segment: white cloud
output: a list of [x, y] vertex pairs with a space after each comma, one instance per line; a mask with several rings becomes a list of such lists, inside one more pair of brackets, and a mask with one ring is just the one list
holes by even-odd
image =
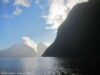
[[40, 8], [41, 10], [45, 9], [45, 8], [47, 4], [43, 5], [42, 3], [41, 5], [41, 0], [35, 0], [35, 4], [37, 4]]
[[[14, 0], [13, 6], [14, 5], [15, 6], [15, 10], [11, 13], [13, 14], [7, 15], [6, 14], [2, 17], [7, 18], [12, 18], [12, 17], [20, 15], [23, 11], [21, 7], [19, 6], [22, 6], [26, 8], [30, 7], [32, 2], [32, 0]], [[2, 0], [3, 3], [9, 3], [10, 0]]]
[[88, 1], [86, 0], [51, 0], [47, 1], [49, 2], [49, 10], [47, 15], [46, 15], [42, 17], [46, 19], [46, 24], [50, 25], [45, 28], [47, 29], [57, 29], [63, 22], [67, 16], [72, 7], [77, 3], [83, 2], [84, 1]]
[[29, 46], [35, 50], [37, 53], [37, 43], [29, 38], [30, 37], [23, 37], [22, 40], [23, 40], [23, 44], [25, 44]]
[[68, 0], [68, 4], [67, 2], [68, 7], [72, 8], [72, 7], [78, 3], [87, 2], [89, 0]]
[[40, 0], [35, 0], [35, 3], [38, 4], [40, 3]]
[[5, 18], [13, 18], [13, 15], [8, 15], [6, 14], [2, 16]]
[[[29, 37], [24, 37], [22, 38], [23, 41], [22, 44], [24, 44], [29, 46], [34, 49], [38, 53], [39, 50], [37, 49], [38, 44], [40, 44], [40, 42], [36, 42], [32, 40]], [[44, 45], [43, 46], [46, 45], [47, 48], [51, 43], [47, 43], [47, 42], [45, 43], [45, 42], [42, 42]], [[42, 45], [41, 46], [42, 46]]]
[[13, 15], [19, 15], [23, 12], [22, 9], [21, 9], [18, 7], [16, 7], [15, 12], [14, 10]]
[[13, 15], [20, 15], [23, 11], [20, 7], [19, 9], [20, 6], [27, 7], [27, 8], [31, 6], [31, 4], [32, 0], [15, 0], [13, 4], [15, 7], [16, 5], [16, 8], [14, 12], [13, 10]]
[[4, 3], [7, 4], [8, 2], [9, 4], [10, 0], [1, 0], [3, 4]]
[[44, 43], [47, 47], [51, 45], [51, 43], [46, 42]]
[[13, 4], [16, 8], [13, 12], [13, 15], [19, 15], [24, 11], [19, 7], [22, 6], [27, 8], [31, 6], [31, 4], [32, 0], [15, 0]]
[[32, 0], [15, 0], [14, 4], [15, 6], [19, 6], [30, 7], [31, 5]]

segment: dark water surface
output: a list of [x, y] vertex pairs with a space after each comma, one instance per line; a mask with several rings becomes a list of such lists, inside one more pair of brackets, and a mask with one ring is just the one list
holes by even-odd
[[[39, 57], [37, 58], [27, 58], [17, 59], [5, 58], [1, 58], [0, 61], [0, 75], [84, 75], [84, 73], [79, 69], [77, 68], [73, 68], [70, 63], [71, 63], [70, 60], [69, 60], [65, 58], [61, 58], [47, 57]], [[89, 75], [87, 74], [85, 74], [85, 75]]]

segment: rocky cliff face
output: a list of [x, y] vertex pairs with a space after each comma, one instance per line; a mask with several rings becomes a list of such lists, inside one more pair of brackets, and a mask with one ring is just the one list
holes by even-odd
[[96, 51], [97, 47], [95, 42], [98, 41], [100, 41], [100, 39], [97, 39], [98, 34], [99, 30], [97, 30], [97, 26], [98, 27], [100, 23], [99, 21], [100, 19], [99, 20], [100, 15], [99, 17], [100, 11], [99, 13], [100, 9], [100, 0], [99, 2], [94, 0], [91, 1], [87, 3], [82, 3], [75, 6], [69, 14], [69, 15], [62, 25], [60, 26], [58, 30], [57, 37], [53, 44], [48, 48], [47, 49], [43, 55], [44, 56], [53, 56], [60, 57], [58, 56], [63, 57], [63, 56], [66, 57], [73, 58], [77, 57], [75, 58], [81, 58], [79, 57], [93, 59], [96, 57]]

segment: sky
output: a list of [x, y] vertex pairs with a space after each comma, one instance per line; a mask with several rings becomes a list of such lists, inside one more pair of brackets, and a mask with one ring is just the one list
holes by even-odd
[[[74, 5], [81, 2], [88, 1], [86, 0], [0, 0], [0, 50], [8, 48], [13, 45], [21, 42], [26, 40], [29, 43], [28, 41], [31, 40], [33, 42], [42, 42], [48, 44], [53, 42], [56, 36], [56, 33], [58, 28], [63, 22], [67, 17], [68, 14]], [[31, 42], [30, 45], [32, 45]]]

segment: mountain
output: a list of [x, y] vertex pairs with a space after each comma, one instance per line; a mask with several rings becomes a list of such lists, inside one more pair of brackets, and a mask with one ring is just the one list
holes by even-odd
[[[92, 74], [93, 75], [96, 75], [97, 65], [97, 60], [99, 60], [99, 58], [97, 58], [99, 53], [97, 53], [98, 51], [96, 50], [100, 50], [100, 48], [99, 43], [96, 43], [100, 41], [100, 36], [99, 38], [100, 31], [99, 27], [100, 23], [100, 0], [89, 0], [89, 2], [76, 5], [71, 11], [68, 16], [67, 18], [61, 26], [59, 27], [56, 39], [55, 40], [51, 46], [47, 48], [47, 49], [42, 56], [53, 57], [66, 57], [68, 59], [72, 59], [71, 61], [75, 62], [76, 60], [76, 63], [73, 63], [74, 67], [73, 65], [74, 70], [75, 68], [79, 68], [79, 69], [84, 67], [88, 73], [90, 73], [92, 72]], [[80, 60], [82, 62], [79, 62]], [[79, 61], [77, 61], [78, 59]], [[91, 74], [88, 74], [90, 75], [91, 75]], [[82, 65], [79, 65], [80, 64]]]
[[37, 44], [37, 52], [38, 56], [41, 56], [45, 51], [47, 47], [43, 42], [41, 42]]
[[11, 58], [9, 57], [15, 58], [28, 57], [36, 57], [37, 55], [37, 54], [34, 49], [28, 46], [29, 45], [21, 44], [16, 44], [18, 45], [13, 45], [13, 46], [7, 49], [0, 51], [0, 58]]
[[38, 42], [38, 43], [32, 40], [28, 37], [24, 37], [23, 36], [22, 41], [20, 44], [14, 45], [11, 47], [7, 49], [3, 50], [0, 51], [0, 58], [15, 58], [28, 57], [34, 57], [41, 56], [44, 52], [48, 46], [50, 44], [48, 43], [43, 43], [45, 42], [41, 43], [43, 42]]
[[100, 15], [99, 17], [100, 11], [100, 1], [98, 0], [89, 0], [89, 2], [78, 4], [72, 9], [67, 18], [64, 22], [58, 29], [57, 37], [56, 38], [52, 45], [49, 47], [47, 49], [43, 55], [44, 56], [60, 57], [77, 58], [91, 59], [92, 60], [96, 59], [96, 53], [97, 47], [96, 42], [99, 41], [100, 41], [100, 39], [96, 38], [99, 36], [99, 29], [98, 29], [100, 24], [99, 19]]
[[34, 57], [41, 56], [45, 51], [48, 46], [48, 43], [45, 43], [41, 42], [37, 43], [32, 40], [28, 37], [24, 37], [23, 39], [22, 37], [22, 42], [19, 44], [14, 45], [11, 47], [7, 49], [3, 50], [0, 51], [0, 58], [17, 58], [20, 57], [18, 58], [23, 57]]

